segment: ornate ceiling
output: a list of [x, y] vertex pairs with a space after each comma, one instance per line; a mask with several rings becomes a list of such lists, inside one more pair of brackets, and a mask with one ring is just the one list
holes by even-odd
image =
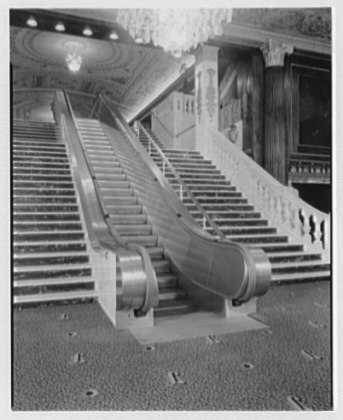
[[[31, 29], [23, 27], [10, 26], [10, 51], [13, 68], [13, 82], [14, 88], [30, 87], [63, 88], [91, 93], [102, 92], [115, 103], [119, 105], [124, 116], [129, 120], [147, 105], [194, 63], [194, 55], [186, 55], [179, 59], [165, 53], [160, 49], [138, 45], [133, 43], [124, 43]], [[331, 37], [331, 18], [330, 9], [235, 9], [232, 25], [240, 25], [265, 31], [271, 34], [276, 33], [314, 41], [318, 44], [330, 45]], [[59, 13], [111, 22], [114, 12], [110, 9], [58, 9]], [[72, 73], [68, 70], [65, 59], [67, 54], [74, 48], [82, 54], [82, 67], [78, 73]]]
[[[14, 88], [30, 87], [41, 87], [82, 91], [88, 93], [102, 92], [115, 103], [120, 105], [125, 116], [130, 119], [131, 114], [145, 106], [147, 101], [161, 93], [161, 89], [175, 80], [180, 74], [180, 70], [192, 64], [194, 58], [190, 55], [178, 60], [159, 49], [143, 47], [133, 44], [124, 44], [116, 42], [111, 42], [23, 28], [11, 27], [11, 62], [13, 66], [13, 82]], [[81, 70], [77, 73], [72, 73], [68, 70], [65, 59], [72, 48], [80, 52], [82, 59]]]

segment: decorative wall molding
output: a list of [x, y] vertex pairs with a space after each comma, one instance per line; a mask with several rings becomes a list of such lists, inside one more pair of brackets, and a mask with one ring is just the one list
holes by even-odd
[[327, 42], [331, 41], [332, 24], [331, 23], [331, 8], [301, 8], [297, 9], [275, 8], [247, 8], [245, 9], [234, 9], [232, 21], [233, 23], [237, 22], [263, 29], [278, 32], [284, 32], [295, 35], [306, 36]]

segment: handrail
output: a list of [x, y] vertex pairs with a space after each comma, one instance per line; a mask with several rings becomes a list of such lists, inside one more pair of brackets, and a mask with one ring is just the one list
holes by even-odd
[[253, 160], [229, 141], [218, 131], [214, 129], [209, 129], [208, 134], [211, 146], [208, 152], [208, 158], [251, 199], [258, 210], [278, 227], [282, 234], [286, 234], [294, 241], [305, 241], [307, 248], [322, 252], [325, 258], [329, 258], [330, 240], [330, 216], [316, 209], [306, 202], [295, 195], [293, 191], [280, 183]]
[[[177, 180], [180, 186], [180, 200], [183, 201], [183, 190], [186, 191], [190, 198], [191, 198], [197, 209], [202, 215], [203, 219], [203, 228], [206, 228], [206, 221], [210, 226], [220, 238], [225, 239], [226, 237], [218, 227], [212, 220], [196, 198], [186, 183], [182, 179], [178, 173], [177, 173], [167, 157], [157, 144], [152, 137], [143, 126], [140, 122], [136, 122], [138, 127], [147, 137], [149, 141], [149, 146], [151, 142], [155, 149], [163, 159], [163, 166], [162, 173], [165, 177], [165, 162], [169, 169]], [[151, 151], [150, 146], [149, 148], [149, 155]]]
[[[149, 207], [149, 216], [153, 218], [158, 235], [168, 246], [167, 252], [178, 268], [187, 278], [192, 273], [191, 281], [203, 289], [228, 299], [232, 299], [237, 303], [243, 303], [255, 296], [259, 296], [266, 293], [270, 285], [271, 275], [271, 268], [269, 260], [262, 249], [250, 249], [244, 245], [220, 238], [215, 238], [198, 226], [185, 207], [176, 197], [173, 189], [165, 179], [157, 166], [152, 160], [141, 143], [118, 111], [113, 107], [109, 105], [103, 96], [99, 94], [97, 115], [100, 121], [105, 118], [106, 122], [109, 117], [101, 115], [103, 105], [111, 120], [107, 129], [110, 136], [115, 136], [115, 131], [110, 127], [114, 125], [117, 131], [121, 131], [127, 139], [127, 144], [137, 155], [141, 162], [137, 171], [131, 166], [132, 177], [145, 206]], [[148, 192], [145, 184], [138, 174], [143, 173], [150, 173], [152, 190]], [[163, 206], [163, 218], [151, 200], [151, 193], [157, 204]], [[171, 218], [170, 224], [163, 222], [165, 217]], [[191, 260], [193, 266], [184, 263]], [[180, 242], [180, 235], [184, 238]], [[230, 281], [226, 282], [228, 276]], [[143, 171], [141, 163], [145, 169]]]
[[[77, 131], [78, 140], [82, 150], [90, 173], [93, 179], [95, 189], [99, 202], [103, 214], [110, 232], [118, 245], [131, 251], [138, 252], [142, 257], [147, 274], [147, 281], [146, 294], [143, 306], [140, 309], [141, 313], [146, 313], [152, 307], [156, 307], [158, 303], [158, 285], [155, 271], [152, 265], [150, 257], [146, 249], [141, 245], [123, 240], [116, 230], [107, 212], [107, 209], [97, 180], [91, 164], [90, 163], [88, 156], [84, 149], [78, 130]], [[75, 126], [77, 126], [75, 117], [67, 93], [65, 92], [65, 98]]]

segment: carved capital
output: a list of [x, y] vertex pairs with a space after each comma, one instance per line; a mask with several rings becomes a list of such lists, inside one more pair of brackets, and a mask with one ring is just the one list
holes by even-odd
[[293, 46], [286, 44], [276, 44], [274, 40], [268, 39], [265, 44], [261, 48], [261, 50], [265, 60], [265, 66], [268, 67], [280, 66], [284, 67], [284, 61], [286, 54], [293, 54]]

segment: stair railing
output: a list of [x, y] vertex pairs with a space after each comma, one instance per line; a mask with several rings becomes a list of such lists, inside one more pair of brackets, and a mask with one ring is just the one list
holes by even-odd
[[207, 156], [228, 179], [244, 192], [262, 214], [266, 218], [277, 227], [280, 233], [288, 236], [292, 242], [300, 241], [308, 251], [321, 252], [324, 261], [330, 261], [330, 215], [316, 209], [297, 196], [294, 191], [280, 183], [253, 160], [231, 142], [222, 134], [213, 128], [208, 130], [208, 143], [210, 147]]
[[151, 157], [152, 149], [153, 149], [159, 154], [162, 159], [162, 173], [164, 177], [166, 174], [166, 167], [172, 173], [174, 177], [177, 181], [179, 186], [179, 197], [180, 201], [183, 201], [185, 195], [191, 198], [192, 201], [201, 215], [202, 215], [202, 223], [203, 229], [206, 229], [207, 225], [211, 227], [217, 236], [223, 239], [226, 238], [215, 222], [210, 218], [205, 209], [201, 205], [195, 196], [187, 185], [182, 179], [163, 151], [154, 140], [148, 131], [144, 127], [141, 123], [137, 121], [137, 125], [138, 129], [147, 137], [148, 141], [148, 152]]
[[[116, 296], [99, 296], [105, 301], [110, 301], [109, 305], [102, 305], [106, 313], [109, 307], [114, 307], [110, 300], [117, 300], [117, 309], [135, 310], [136, 314], [145, 315], [158, 304], [158, 287], [156, 275], [149, 255], [145, 248], [138, 244], [126, 243], [116, 231], [110, 219], [97, 181], [82, 144], [68, 96], [66, 92], [59, 98], [60, 102], [65, 101], [68, 113], [62, 115], [64, 119], [68, 133], [72, 138], [69, 142], [69, 146], [74, 149], [73, 156], [78, 156], [78, 161], [73, 164], [79, 168], [76, 172], [86, 223], [92, 236], [91, 246], [98, 251], [102, 246], [116, 254], [117, 266], [116, 272], [112, 274], [113, 281], [117, 282]], [[89, 214], [89, 205], [93, 210], [100, 207], [97, 211], [101, 219], [93, 220]], [[93, 188], [95, 192], [96, 200], [87, 200]], [[82, 154], [84, 165], [80, 164], [80, 154]], [[94, 222], [98, 233], [94, 234]], [[108, 314], [113, 320], [113, 314]], [[99, 266], [100, 271], [104, 270]]]

